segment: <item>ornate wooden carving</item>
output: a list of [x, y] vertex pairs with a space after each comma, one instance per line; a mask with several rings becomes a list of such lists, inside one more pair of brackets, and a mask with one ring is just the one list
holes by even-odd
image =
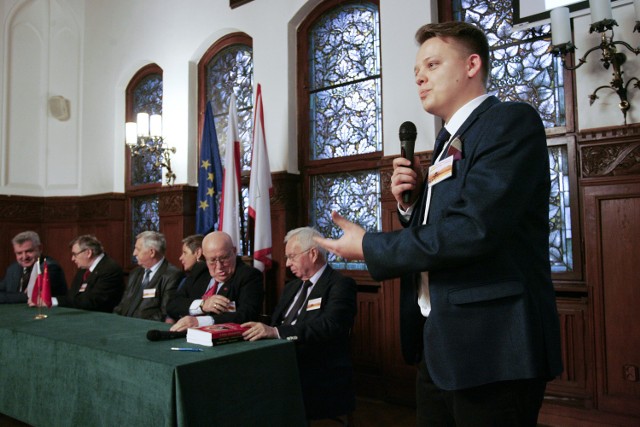
[[627, 142], [620, 143], [593, 145], [582, 146], [580, 150], [582, 163], [581, 173], [583, 178], [625, 175], [640, 174], [640, 142]]

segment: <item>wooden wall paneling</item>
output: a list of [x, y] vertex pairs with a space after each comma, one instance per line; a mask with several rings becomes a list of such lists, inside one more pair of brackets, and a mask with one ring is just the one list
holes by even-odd
[[615, 184], [585, 186], [583, 190], [585, 217], [585, 254], [590, 261], [586, 271], [588, 283], [593, 287], [594, 321], [596, 353], [597, 391], [598, 409], [640, 418], [640, 330], [637, 326], [638, 310], [640, 303], [640, 213], [640, 182], [630, 182], [626, 180]]
[[76, 266], [71, 259], [70, 250], [68, 244], [75, 236], [76, 230], [76, 224], [47, 224], [43, 229], [43, 235], [41, 235], [42, 242], [47, 242], [43, 252], [46, 255], [53, 257], [60, 265], [63, 269], [68, 286], [69, 286], [77, 270]]
[[557, 302], [559, 315], [562, 345], [562, 358], [564, 370], [558, 378], [548, 384], [546, 394], [546, 401], [551, 402], [559, 401], [586, 408], [593, 408], [594, 394], [594, 374], [588, 367], [593, 366], [592, 347], [588, 344], [592, 341], [585, 339], [592, 334], [592, 329], [589, 324], [591, 309], [588, 302], [590, 299], [586, 297], [558, 297]]
[[377, 284], [358, 284], [357, 313], [351, 337], [351, 352], [355, 370], [356, 387], [358, 394], [378, 398], [385, 394], [385, 389], [381, 380], [383, 376], [383, 363], [385, 347], [383, 343], [383, 309], [380, 299], [381, 287]]
[[105, 194], [95, 195], [81, 197], [77, 202], [79, 214], [77, 232], [72, 238], [82, 235], [89, 234], [94, 235], [102, 244], [106, 253], [123, 267], [130, 254], [128, 250], [125, 251], [125, 245], [124, 241], [126, 220], [125, 215], [126, 198], [124, 194], [109, 193]]
[[160, 232], [164, 233], [167, 244], [166, 255], [167, 260], [175, 266], [181, 268], [179, 258], [182, 252], [182, 239], [195, 233], [195, 220], [197, 193], [197, 187], [183, 186], [174, 186], [170, 187], [163, 187], [160, 191], [159, 207], [160, 223]]
[[282, 172], [272, 174], [273, 193], [270, 200], [271, 212], [272, 240], [272, 256], [273, 264], [272, 268], [265, 276], [265, 302], [264, 314], [271, 314], [283, 290], [285, 283], [294, 278], [286, 267], [284, 238], [287, 232], [293, 229], [304, 225], [301, 220], [301, 194], [300, 175]]

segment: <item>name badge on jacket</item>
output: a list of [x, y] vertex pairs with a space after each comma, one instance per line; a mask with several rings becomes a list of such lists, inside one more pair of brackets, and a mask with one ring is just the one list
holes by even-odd
[[143, 299], [150, 298], [154, 298], [156, 295], [156, 288], [151, 288], [153, 289], [144, 289], [143, 292]]
[[322, 298], [315, 298], [317, 299], [313, 299], [309, 300], [307, 306], [306, 311], [310, 311], [319, 309], [321, 306], [321, 302]]
[[430, 187], [452, 176], [454, 156], [453, 155], [444, 159], [429, 167], [428, 182], [428, 186]]

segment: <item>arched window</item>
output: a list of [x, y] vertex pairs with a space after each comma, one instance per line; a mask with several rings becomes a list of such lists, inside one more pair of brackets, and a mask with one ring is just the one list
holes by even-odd
[[488, 91], [502, 100], [524, 101], [534, 106], [538, 111], [547, 129], [550, 167], [551, 191], [549, 202], [549, 220], [550, 230], [549, 245], [552, 270], [556, 275], [571, 274], [575, 270], [574, 259], [578, 248], [573, 246], [572, 222], [577, 223], [577, 218], [570, 205], [578, 200], [570, 193], [570, 187], [575, 188], [576, 182], [573, 162], [574, 150], [571, 138], [565, 135], [573, 130], [572, 104], [565, 105], [564, 72], [559, 58], [555, 58], [550, 51], [551, 39], [551, 29], [549, 24], [513, 32], [513, 0], [444, 0], [450, 2], [454, 19], [461, 20], [477, 25], [485, 31], [490, 44], [491, 76]]
[[[135, 238], [141, 231], [160, 231], [159, 196], [157, 190], [162, 186], [162, 169], [155, 166], [156, 158], [152, 156], [140, 156], [132, 157], [128, 145], [125, 151], [126, 157], [125, 166], [126, 175], [125, 180], [125, 188], [127, 196], [127, 208], [129, 223], [129, 253], [132, 254], [135, 243]], [[137, 114], [143, 112], [150, 114], [162, 114], [163, 82], [162, 70], [157, 64], [149, 64], [141, 69], [134, 75], [126, 89], [126, 122], [135, 122]], [[131, 254], [131, 263], [135, 264], [135, 259]]]
[[[380, 31], [378, 6], [376, 2], [348, 2], [332, 0], [321, 3], [301, 26], [298, 35], [298, 54], [301, 66], [299, 88], [299, 161], [303, 183], [303, 200], [308, 201], [307, 209], [309, 222], [325, 236], [337, 238], [341, 231], [331, 222], [330, 213], [335, 210], [370, 231], [381, 231], [380, 175], [376, 164], [382, 156]], [[329, 261], [335, 268], [352, 269], [366, 269], [364, 262], [348, 262], [330, 253]]]
[[242, 33], [233, 33], [222, 38], [212, 45], [203, 56], [198, 65], [199, 85], [199, 135], [202, 135], [203, 120], [207, 102], [211, 102], [214, 118], [221, 159], [224, 159], [227, 145], [227, 134], [230, 98], [232, 94], [235, 95], [238, 120], [238, 129], [242, 152], [241, 164], [242, 174], [242, 200], [244, 214], [240, 226], [242, 237], [241, 247], [237, 248], [240, 253], [247, 255], [248, 250], [246, 242], [246, 229], [248, 214], [248, 187], [251, 158], [251, 144], [253, 124], [253, 60], [252, 41], [250, 37]]

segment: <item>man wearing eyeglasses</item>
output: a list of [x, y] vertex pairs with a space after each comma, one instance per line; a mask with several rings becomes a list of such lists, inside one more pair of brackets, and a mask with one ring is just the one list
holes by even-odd
[[189, 314], [183, 317], [171, 327], [171, 331], [183, 331], [189, 328], [229, 322], [240, 323], [256, 320], [262, 309], [263, 299], [264, 294], [262, 272], [244, 263], [238, 255], [230, 236], [223, 232], [217, 231], [209, 234], [203, 239], [202, 246], [203, 254], [211, 278], [206, 286], [186, 283], [188, 293], [195, 296], [189, 307]]
[[37, 274], [37, 269], [33, 268], [39, 259], [41, 271], [45, 270], [43, 266], [46, 259], [52, 296], [59, 295], [66, 293], [67, 289], [65, 276], [59, 264], [52, 258], [42, 254], [42, 246], [39, 235], [33, 231], [24, 231], [15, 236], [12, 241], [16, 261], [8, 267], [5, 276], [0, 283], [0, 303], [27, 303], [30, 297], [30, 291], [34, 286]]
[[327, 264], [327, 252], [315, 242], [313, 238], [322, 237], [318, 231], [309, 226], [292, 230], [285, 237], [285, 248], [286, 264], [297, 278], [286, 284], [271, 319], [271, 326], [262, 323], [250, 322], [243, 325], [251, 328], [243, 334], [245, 339], [252, 341], [265, 338], [286, 339], [295, 342], [303, 396], [307, 418], [311, 420], [338, 417], [352, 412], [355, 407], [355, 394], [353, 384], [353, 371], [349, 350], [349, 337], [356, 313], [357, 290], [355, 281], [335, 270]]
[[100, 241], [94, 235], [82, 235], [71, 241], [71, 259], [77, 265], [78, 270], [67, 294], [56, 298], [52, 298], [53, 305], [75, 308], [93, 311], [112, 312], [114, 308], [121, 300], [124, 287], [122, 267], [106, 254]]

